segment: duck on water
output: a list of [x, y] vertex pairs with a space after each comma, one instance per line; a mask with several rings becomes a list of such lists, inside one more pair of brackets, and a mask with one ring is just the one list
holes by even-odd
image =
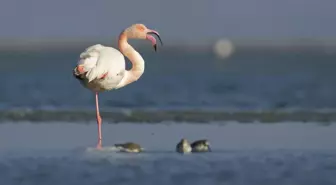
[[179, 140], [181, 141], [176, 145], [176, 152], [184, 154], [186, 153], [190, 153], [192, 150], [192, 149], [189, 143], [186, 139], [182, 138], [184, 139]]
[[121, 152], [132, 153], [139, 153], [144, 151], [144, 148], [143, 148], [138, 144], [131, 142], [126, 142], [128, 143], [117, 144], [113, 145]]
[[212, 151], [210, 145], [209, 141], [205, 139], [201, 139], [203, 140], [199, 140], [195, 141], [191, 144], [192, 152], [210, 152]]

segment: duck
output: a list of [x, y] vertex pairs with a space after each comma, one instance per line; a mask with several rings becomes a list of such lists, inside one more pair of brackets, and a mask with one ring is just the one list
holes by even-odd
[[192, 149], [189, 143], [186, 139], [182, 138], [178, 144], [176, 146], [176, 152], [184, 154], [185, 153], [189, 153], [193, 150]]
[[119, 152], [134, 153], [138, 153], [143, 152], [144, 149], [138, 144], [131, 142], [125, 142], [127, 143], [117, 144], [113, 145], [119, 150], [121, 151]]
[[195, 141], [191, 144], [192, 152], [210, 152], [212, 151], [210, 145], [209, 141], [205, 139], [201, 139], [203, 140], [199, 140]]

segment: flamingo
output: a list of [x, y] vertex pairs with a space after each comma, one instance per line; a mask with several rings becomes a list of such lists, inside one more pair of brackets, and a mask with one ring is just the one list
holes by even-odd
[[[144, 72], [145, 68], [144, 60], [140, 54], [128, 43], [128, 39], [145, 39], [150, 40], [155, 51], [157, 51], [156, 39], [151, 35], [156, 35], [160, 41], [161, 45], [163, 45], [159, 33], [156, 31], [148, 28], [143, 24], [134, 24], [123, 30], [119, 36], [118, 42], [119, 52], [117, 49], [99, 44], [88, 47], [85, 51], [81, 53], [76, 66], [73, 70], [74, 77], [78, 79], [83, 86], [95, 93], [96, 115], [98, 130], [98, 142], [96, 148], [98, 149], [102, 149], [102, 136], [101, 129], [102, 119], [99, 112], [98, 93], [118, 89], [138, 80]], [[126, 65], [124, 55], [128, 58], [132, 64], [132, 68], [130, 70], [126, 70]]]

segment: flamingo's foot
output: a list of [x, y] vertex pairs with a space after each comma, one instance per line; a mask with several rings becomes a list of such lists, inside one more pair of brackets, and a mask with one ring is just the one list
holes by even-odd
[[99, 139], [97, 144], [96, 149], [101, 150], [102, 148], [102, 141], [103, 140]]

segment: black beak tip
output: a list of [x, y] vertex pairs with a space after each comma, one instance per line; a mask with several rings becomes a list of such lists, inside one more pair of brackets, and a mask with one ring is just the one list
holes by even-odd
[[157, 45], [155, 44], [153, 46], [156, 53], [157, 49]]
[[[160, 37], [161, 36], [154, 32], [150, 32], [147, 34], [153, 34], [157, 36], [160, 42], [161, 46], [163, 46], [163, 43]], [[156, 47], [156, 44], [153, 46]], [[155, 50], [156, 50], [156, 49], [155, 48]]]
[[163, 43], [160, 37], [158, 36], [161, 46], [163, 46]]

